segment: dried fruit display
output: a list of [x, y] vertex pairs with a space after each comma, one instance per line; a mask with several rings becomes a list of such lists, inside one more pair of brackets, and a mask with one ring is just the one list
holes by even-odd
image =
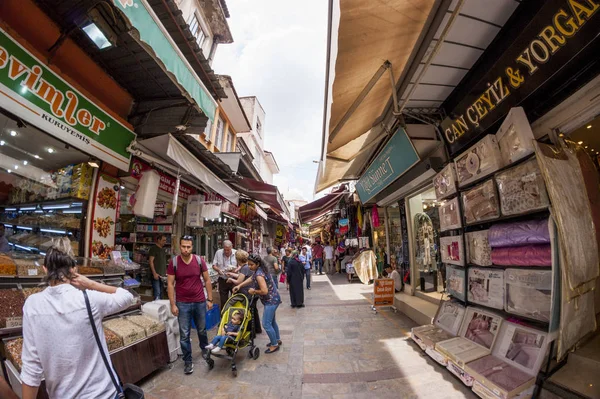
[[23, 346], [23, 338], [19, 338], [5, 342], [5, 346], [7, 357], [13, 364], [17, 369], [20, 373], [22, 366], [22, 361], [21, 357]]
[[0, 328], [13, 327], [17, 327], [22, 325], [23, 307], [25, 300], [25, 298], [21, 290], [14, 289], [0, 289], [0, 307]]
[[123, 341], [118, 335], [114, 333], [110, 330], [106, 328], [104, 328], [105, 339], [106, 341], [109, 352], [111, 352], [119, 348], [123, 347]]
[[17, 270], [16, 266], [14, 262], [9, 256], [5, 255], [0, 255], [0, 276], [14, 276], [17, 274]]
[[103, 268], [104, 270], [104, 274], [107, 275], [120, 275], [124, 274], [124, 270], [123, 267], [113, 264], [108, 264]]
[[103, 322], [104, 327], [110, 330], [116, 334], [122, 339], [125, 346], [129, 345], [134, 342], [138, 341], [146, 337], [145, 329], [123, 318], [116, 318]]
[[23, 288], [22, 290], [25, 300], [30, 296], [37, 293], [42, 292], [46, 287], [44, 286], [39, 287]]
[[93, 267], [88, 267], [82, 266], [77, 268], [78, 273], [84, 275], [103, 275], [103, 273], [102, 269]]
[[34, 259], [13, 259], [17, 267], [17, 275], [20, 277], [34, 277], [47, 275], [43, 268], [43, 260], [39, 261]]
[[96, 218], [94, 222], [94, 228], [99, 235], [100, 237], [104, 238], [108, 237], [114, 224], [114, 223], [113, 219], [109, 216], [108, 216], [104, 218]]
[[107, 209], [116, 209], [117, 203], [116, 193], [115, 190], [107, 187], [105, 187], [98, 193], [97, 202], [100, 207]]
[[127, 316], [126, 319], [139, 326], [144, 328], [147, 336], [166, 330], [164, 323], [147, 317], [142, 315], [134, 315], [132, 316]]

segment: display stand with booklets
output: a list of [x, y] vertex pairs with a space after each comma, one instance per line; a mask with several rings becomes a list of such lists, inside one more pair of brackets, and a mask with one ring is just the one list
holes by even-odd
[[511, 399], [532, 387], [548, 351], [549, 334], [546, 332], [510, 322], [505, 321], [501, 327], [500, 332], [491, 354], [466, 364], [465, 369], [478, 383], [492, 392], [495, 398], [504, 399]]

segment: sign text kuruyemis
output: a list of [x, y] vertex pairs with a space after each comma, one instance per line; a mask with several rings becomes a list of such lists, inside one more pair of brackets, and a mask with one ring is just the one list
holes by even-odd
[[456, 153], [466, 146], [476, 137], [506, 114], [510, 108], [519, 104], [565, 65], [591, 40], [596, 39], [600, 6], [600, 0], [545, 0], [540, 10], [496, 63], [477, 84], [471, 86], [470, 94], [463, 99], [452, 111], [454, 120], [447, 118], [442, 124], [445, 139], [452, 153]]
[[110, 116], [52, 71], [14, 40], [4, 31], [0, 29], [0, 95], [0, 105], [16, 115], [63, 141], [125, 171], [129, 169], [130, 155], [126, 149], [135, 138], [135, 133]]
[[392, 183], [412, 166], [420, 160], [414, 148], [404, 129], [400, 128], [393, 136], [360, 179], [356, 187], [361, 202], [365, 203], [376, 195]]

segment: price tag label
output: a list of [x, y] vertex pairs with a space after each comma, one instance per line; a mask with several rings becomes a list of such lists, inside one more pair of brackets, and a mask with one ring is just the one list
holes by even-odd
[[31, 276], [37, 276], [38, 274], [38, 270], [36, 269], [28, 269], [28, 275]]
[[22, 326], [22, 317], [9, 317], [7, 318], [6, 319], [6, 326], [7, 328], [20, 327]]

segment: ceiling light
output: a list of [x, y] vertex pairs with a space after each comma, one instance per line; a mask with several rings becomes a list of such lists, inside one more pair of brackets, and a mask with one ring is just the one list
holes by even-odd
[[561, 133], [560, 132], [559, 137], [563, 138], [561, 137], [564, 137], [564, 135], [565, 134]]
[[22, 164], [26, 166], [28, 163], [28, 161], [24, 160], [23, 162], [24, 163]]
[[99, 168], [99, 164], [98, 161], [94, 160], [90, 160], [89, 162], [88, 160], [88, 165], [95, 168]]
[[123, 190], [125, 189], [125, 186], [120, 186], [120, 189]]
[[116, 36], [108, 24], [97, 10], [93, 10], [90, 13], [91, 22], [83, 27], [81, 29], [100, 50], [103, 50], [113, 46], [116, 40]]
[[7, 170], [8, 173], [12, 173], [12, 170], [10, 169]]
[[14, 169], [16, 170], [20, 167], [18, 165], [14, 165]]
[[39, 155], [34, 155], [35, 160], [36, 159], [40, 159]]
[[28, 90], [26, 86], [22, 86], [21, 90], [20, 90], [22, 94], [25, 94]]
[[13, 137], [17, 136], [17, 132], [13, 130], [11, 130], [10, 133], [11, 136]]
[[587, 146], [583, 147], [586, 149], [589, 147]]
[[587, 129], [591, 129], [592, 127], [591, 123], [590, 125], [587, 126]]
[[47, 147], [47, 152], [50, 153], [54, 153], [55, 151], [54, 149], [49, 147], [48, 149]]
[[581, 145], [583, 144], [583, 141], [579, 141], [578, 144]]
[[5, 141], [4, 140], [0, 140], [0, 146], [1, 146], [5, 145]]

